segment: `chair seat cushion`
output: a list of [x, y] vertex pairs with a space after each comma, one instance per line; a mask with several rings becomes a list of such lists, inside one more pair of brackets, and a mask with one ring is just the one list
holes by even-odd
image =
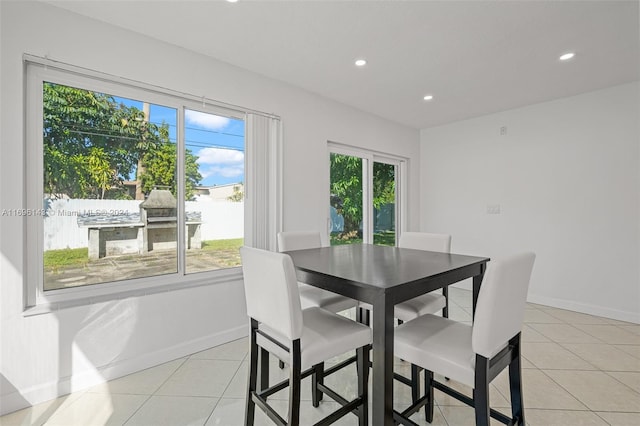
[[[442, 294], [436, 293], [428, 293], [395, 305], [394, 312], [394, 317], [406, 322], [426, 314], [433, 314], [443, 309], [446, 305], [446, 299]], [[359, 307], [369, 310], [372, 310], [372, 305], [364, 302], [360, 302]]]
[[355, 307], [358, 303], [353, 299], [351, 299], [344, 296], [303, 283], [299, 283], [299, 290], [302, 309], [313, 307], [319, 307], [332, 312], [340, 312]]
[[406, 361], [431, 371], [438, 373], [474, 388], [474, 373], [475, 355], [472, 348], [472, 326], [433, 315], [425, 315], [400, 325], [395, 330], [394, 347], [396, 356]]
[[436, 293], [428, 293], [395, 305], [394, 316], [399, 319], [406, 322], [426, 314], [433, 314], [443, 309], [446, 305], [446, 299], [442, 294]]
[[[303, 310], [303, 328], [300, 340], [301, 352], [301, 369], [304, 370], [314, 365], [347, 352], [372, 343], [372, 331], [369, 327], [346, 318], [317, 307], [312, 307]], [[257, 334], [257, 343], [278, 358], [290, 364], [290, 353], [259, 334]], [[292, 343], [283, 336], [261, 323], [258, 328], [290, 349]]]

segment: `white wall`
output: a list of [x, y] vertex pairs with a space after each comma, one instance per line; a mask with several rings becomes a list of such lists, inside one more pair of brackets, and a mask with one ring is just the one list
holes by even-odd
[[[421, 230], [452, 233], [452, 251], [493, 256], [517, 250], [533, 250], [538, 254], [530, 288], [529, 301], [629, 321], [640, 322], [640, 209], [640, 177], [639, 86], [637, 82], [590, 93], [494, 114], [421, 131]], [[487, 204], [501, 206], [501, 214], [487, 214]], [[500, 129], [507, 126], [507, 135], [500, 136]]]
[[[326, 144], [328, 140], [390, 152], [410, 158], [409, 227], [418, 225], [419, 132], [358, 111], [289, 86], [196, 54], [43, 4], [27, 2], [0, 2], [1, 38], [0, 208], [24, 208], [23, 86], [24, 82], [22, 55], [28, 53], [192, 94], [281, 115], [284, 127], [284, 230], [325, 229], [328, 210], [327, 198], [328, 170]], [[71, 308], [48, 314], [23, 317], [24, 221], [16, 217], [2, 217], [0, 224], [0, 299], [1, 339], [0, 414], [83, 387], [183, 355], [246, 334], [243, 287], [239, 281]]]

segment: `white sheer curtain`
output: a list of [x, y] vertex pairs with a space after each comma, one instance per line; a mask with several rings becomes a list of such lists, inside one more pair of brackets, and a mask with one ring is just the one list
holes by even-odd
[[276, 235], [282, 228], [282, 126], [280, 118], [252, 113], [247, 113], [246, 149], [245, 222], [245, 245], [276, 251]]

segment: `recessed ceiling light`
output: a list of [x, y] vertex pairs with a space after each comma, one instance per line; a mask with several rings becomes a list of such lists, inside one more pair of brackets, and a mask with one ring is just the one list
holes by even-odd
[[364, 59], [358, 59], [355, 61], [355, 65], [359, 67], [365, 66], [367, 63], [368, 62]]
[[572, 59], [575, 55], [576, 54], [572, 52], [568, 52], [560, 56], [559, 59], [562, 61], [566, 61]]
[[433, 95], [426, 95], [422, 98], [426, 101], [430, 101], [434, 98]]
[[226, 0], [227, 2], [231, 3], [235, 3], [239, 0]]

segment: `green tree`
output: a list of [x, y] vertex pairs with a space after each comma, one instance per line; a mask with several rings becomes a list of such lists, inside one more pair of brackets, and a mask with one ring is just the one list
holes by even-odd
[[[157, 125], [149, 122], [143, 110], [118, 103], [113, 96], [58, 84], [45, 83], [43, 89], [44, 188], [46, 193], [59, 196], [65, 194], [72, 198], [124, 198], [128, 196], [122, 181], [129, 180], [134, 171], [139, 174], [138, 180], [144, 176], [143, 159], [150, 163], [156, 161], [152, 158], [157, 155], [171, 161], [175, 170], [176, 152], [170, 141], [168, 124]], [[188, 179], [201, 179], [195, 158], [188, 152], [186, 166]], [[146, 186], [167, 185], [166, 181], [151, 182], [147, 175]], [[173, 157], [167, 159], [168, 145], [173, 147]], [[188, 185], [195, 186], [196, 182]], [[175, 187], [175, 180], [171, 186]]]
[[242, 190], [240, 185], [234, 185], [233, 190], [233, 194], [226, 199], [229, 201], [236, 202], [240, 202], [244, 200], [244, 194]]
[[[351, 234], [358, 231], [363, 214], [362, 197], [362, 174], [363, 160], [358, 157], [332, 153], [330, 159], [331, 204], [344, 219], [344, 234]], [[377, 209], [383, 205], [395, 202], [395, 167], [386, 164], [374, 162], [373, 173], [373, 205]]]
[[[141, 181], [143, 192], [148, 193], [156, 187], [168, 187], [175, 197], [177, 193], [176, 164], [177, 154], [176, 156], [177, 145], [169, 142], [167, 143], [162, 143], [153, 150], [146, 153], [142, 159], [144, 170], [139, 177]], [[185, 155], [185, 199], [189, 200], [193, 199], [196, 186], [202, 178], [201, 174], [199, 173], [197, 161], [198, 157], [192, 154], [190, 150], [186, 150]]]

